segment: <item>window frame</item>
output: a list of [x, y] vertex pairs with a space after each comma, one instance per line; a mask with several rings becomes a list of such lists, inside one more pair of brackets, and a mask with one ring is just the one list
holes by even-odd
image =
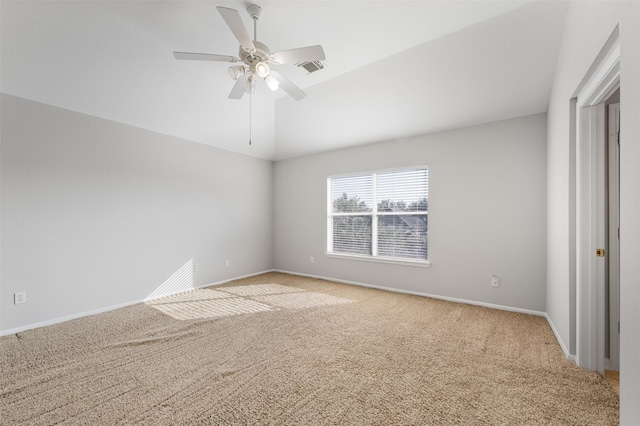
[[[422, 267], [430, 267], [429, 250], [427, 250], [427, 260], [386, 256], [378, 254], [378, 221], [381, 216], [393, 216], [428, 215], [429, 207], [426, 211], [406, 212], [378, 212], [378, 175], [388, 173], [403, 172], [419, 170], [426, 170], [429, 177], [429, 166], [423, 165], [355, 172], [327, 176], [327, 197], [326, 214], [327, 220], [326, 224], [327, 248], [325, 256], [330, 258], [354, 260], [371, 262]], [[332, 180], [338, 178], [358, 177], [359, 176], [373, 176], [373, 185], [372, 208], [370, 212], [349, 212], [333, 213]], [[363, 216], [371, 218], [371, 255], [337, 252], [333, 251], [333, 217]], [[427, 179], [427, 201], [428, 197], [429, 182]]]

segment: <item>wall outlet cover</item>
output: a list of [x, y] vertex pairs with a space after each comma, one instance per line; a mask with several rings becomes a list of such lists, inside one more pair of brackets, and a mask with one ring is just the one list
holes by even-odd
[[26, 303], [26, 292], [18, 292], [14, 293], [14, 304], [22, 304]]
[[499, 287], [499, 277], [497, 275], [493, 275], [492, 278], [491, 286], [494, 287]]

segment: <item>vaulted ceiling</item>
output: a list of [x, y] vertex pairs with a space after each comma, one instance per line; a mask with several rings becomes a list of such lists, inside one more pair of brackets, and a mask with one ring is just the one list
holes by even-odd
[[238, 10], [251, 35], [254, 28], [243, 1], [1, 1], [1, 92], [256, 157], [276, 160], [363, 144], [391, 140], [546, 111], [562, 34], [566, 3], [557, 1], [262, 1], [263, 16], [258, 22], [257, 38], [275, 51], [321, 43], [326, 53], [325, 68], [310, 75], [296, 65], [281, 65], [279, 71], [308, 93], [301, 102], [260, 87], [255, 94], [236, 101], [226, 98], [234, 83], [228, 75], [226, 62], [176, 61], [173, 50], [238, 55], [238, 43], [215, 8], [220, 5]]

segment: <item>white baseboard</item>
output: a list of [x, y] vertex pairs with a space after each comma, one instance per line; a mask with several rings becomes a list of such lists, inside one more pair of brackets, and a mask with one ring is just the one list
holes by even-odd
[[201, 288], [220, 285], [233, 281], [251, 277], [271, 272], [276, 272], [276, 270], [272, 269], [268, 269], [270, 270], [265, 270], [260, 272], [254, 273], [249, 274], [224, 280], [211, 283], [200, 286], [197, 288]]
[[[0, 336], [4, 336], [18, 333], [34, 329], [48, 326], [84, 317], [98, 314], [126, 307], [147, 301], [149, 299], [141, 299], [95, 309], [52, 319], [5, 330], [0, 330]], [[193, 287], [192, 289], [186, 290], [189, 291], [200, 288], [220, 285], [232, 281], [262, 274], [274, 271], [272, 270], [267, 270], [255, 273], [224, 280]], [[171, 294], [177, 294], [185, 291], [179, 291]], [[170, 295], [170, 293], [166, 295], [163, 295], [163, 297]]]
[[488, 303], [470, 300], [432, 294], [412, 291], [389, 287], [380, 286], [328, 277], [281, 270], [274, 270], [278, 272], [315, 278], [347, 284], [371, 288], [400, 293], [410, 294], [442, 300], [473, 305], [495, 309], [532, 315], [537, 316], [546, 316], [545, 312], [538, 311], [502, 305]]
[[98, 314], [133, 305], [142, 302], [142, 301], [137, 301], [127, 302], [119, 304], [95, 309], [52, 319], [40, 322], [30, 324], [10, 329], [0, 331], [0, 336], [4, 336], [18, 333], [34, 329], [48, 326], [72, 320], [84, 317]]
[[545, 313], [545, 317], [551, 328], [564, 354], [567, 359], [573, 362], [575, 362], [575, 355], [571, 354], [565, 345], [556, 328], [550, 317], [549, 317], [547, 313]]

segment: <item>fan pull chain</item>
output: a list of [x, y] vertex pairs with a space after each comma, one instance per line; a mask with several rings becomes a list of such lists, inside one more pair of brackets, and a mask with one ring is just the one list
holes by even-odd
[[249, 144], [251, 147], [252, 143], [252, 97], [253, 97], [251, 93], [249, 95], [250, 104], [249, 119]]

